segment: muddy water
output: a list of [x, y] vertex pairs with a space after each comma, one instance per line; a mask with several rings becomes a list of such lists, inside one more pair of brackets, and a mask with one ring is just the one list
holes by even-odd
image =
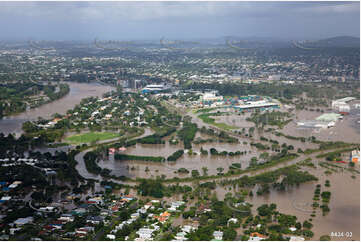
[[[102, 178], [100, 175], [93, 174], [88, 172], [85, 165], [83, 156], [88, 152], [94, 149], [95, 148], [91, 148], [89, 149], [81, 152], [74, 157], [77, 162], [76, 168], [79, 174], [85, 178], [88, 179], [95, 179], [101, 182]], [[103, 168], [107, 168], [112, 170], [115, 169], [119, 169], [115, 167], [110, 165], [111, 164], [115, 164], [114, 160], [114, 156], [110, 155], [110, 159], [107, 161], [99, 161], [98, 165]], [[143, 134], [137, 137], [138, 138], [144, 137], [150, 135], [154, 133], [150, 128], [145, 128]], [[127, 169], [119, 168], [121, 172], [120, 176], [121, 175], [128, 175], [128, 172], [125, 170]], [[111, 139], [109, 140], [104, 140], [103, 143], [105, 143], [109, 141], [113, 141], [116, 139]], [[113, 174], [118, 174], [115, 171], [111, 173]]]
[[216, 117], [218, 116], [213, 117], [216, 121], [214, 122], [220, 123], [224, 123], [228, 125], [237, 127], [241, 128], [245, 128], [247, 129], [256, 125], [252, 122], [247, 121], [246, 118], [250, 117], [251, 114], [249, 113], [238, 115], [237, 113], [231, 112], [230, 115], [220, 116]]
[[51, 118], [53, 114], [57, 113], [61, 114], [65, 114], [67, 110], [72, 109], [76, 105], [80, 103], [81, 99], [92, 96], [101, 96], [105, 93], [115, 89], [112, 87], [103, 85], [96, 83], [81, 83], [67, 82], [70, 88], [70, 92], [62, 98], [53, 102], [43, 105], [37, 108], [31, 109], [19, 114], [11, 116], [5, 117], [0, 121], [0, 132], [5, 134], [14, 133], [18, 136], [22, 133], [22, 124], [27, 121], [32, 120], [36, 120], [40, 117], [47, 119]]
[[[99, 163], [101, 166], [112, 170], [112, 174], [119, 175], [124, 175], [129, 174], [133, 178], [137, 177], [154, 178], [165, 174], [167, 178], [178, 177], [184, 177], [190, 175], [178, 174], [174, 173], [180, 168], [185, 168], [189, 170], [198, 170], [202, 175], [202, 167], [207, 167], [209, 176], [217, 174], [217, 168], [222, 167], [226, 173], [232, 163], [241, 163], [242, 168], [248, 167], [251, 157], [259, 157], [259, 152], [248, 144], [244, 146], [241, 139], [241, 143], [237, 144], [222, 143], [216, 142], [203, 144], [193, 145], [193, 152], [197, 152], [199, 154], [193, 155], [185, 154], [175, 162], [164, 162], [160, 163], [156, 162], [128, 161], [115, 161], [111, 155], [108, 160]], [[170, 137], [163, 139], [167, 142], [164, 144], [137, 144], [133, 147], [129, 147], [125, 153], [127, 154], [143, 156], [162, 156], [166, 158], [176, 151], [183, 148], [183, 144], [170, 145], [168, 141]], [[238, 156], [228, 157], [205, 155], [200, 155], [200, 148], [208, 150], [214, 147], [219, 151], [247, 151], [247, 154]], [[198, 133], [197, 136], [204, 139], [210, 137]], [[149, 171], [145, 171], [148, 166]]]
[[[256, 132], [255, 135], [255, 137], [259, 139], [261, 135], [262, 136], [265, 137], [269, 139], [277, 140], [278, 141], [280, 146], [284, 143], [288, 145], [290, 145], [294, 146], [295, 150], [293, 151], [296, 152], [298, 148], [301, 148], [302, 150], [309, 149], [313, 149], [318, 148], [318, 145], [314, 143], [308, 142], [302, 142], [298, 140], [294, 140], [288, 139], [282, 136], [277, 136], [269, 132], [264, 132], [260, 133]], [[273, 144], [271, 143], [267, 142], [269, 143], [264, 143], [270, 146]], [[308, 136], [304, 136], [305, 138], [310, 137]]]
[[327, 141], [341, 141], [355, 143], [360, 143], [360, 137], [359, 132], [360, 132], [358, 120], [359, 120], [359, 111], [353, 112], [349, 115], [344, 116], [343, 120], [337, 121], [335, 127], [324, 129], [298, 128], [296, 122], [302, 120], [312, 120], [316, 118], [322, 114], [321, 112], [314, 112], [302, 110], [300, 111], [296, 111], [293, 122], [291, 122], [284, 127], [281, 132], [293, 136], [301, 136], [306, 137], [315, 136], [318, 140]]
[[[352, 232], [352, 238], [344, 237], [332, 237], [332, 240], [360, 240], [360, 176], [357, 174], [355, 179], [351, 178], [352, 173], [345, 171], [331, 174], [326, 176], [323, 168], [306, 168], [309, 172], [319, 178], [319, 181], [306, 183], [283, 192], [273, 190], [268, 194], [260, 196], [256, 195], [257, 188], [253, 188], [254, 198], [247, 197], [246, 201], [254, 205], [252, 209], [253, 214], [257, 214], [257, 208], [263, 204], [275, 203], [280, 212], [297, 216], [298, 221], [302, 222], [312, 217], [310, 215], [312, 210], [311, 206], [313, 202], [312, 198], [317, 184], [321, 184], [321, 191], [331, 191], [331, 200], [329, 204], [330, 211], [326, 216], [322, 216], [321, 209], [317, 209], [316, 215], [311, 223], [315, 226], [311, 229], [314, 233], [313, 240], [319, 240], [320, 236], [324, 235], [328, 235], [332, 232]], [[217, 187], [217, 193], [218, 199], [224, 199], [226, 193], [234, 191], [233, 187], [229, 191], [229, 187]], [[326, 180], [330, 180], [331, 187], [324, 186]]]

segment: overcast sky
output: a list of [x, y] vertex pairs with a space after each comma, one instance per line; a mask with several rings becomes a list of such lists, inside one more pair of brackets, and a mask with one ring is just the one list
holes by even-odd
[[1, 30], [0, 39], [45, 40], [91, 40], [97, 38], [103, 40], [158, 39], [162, 37], [170, 39], [208, 38], [230, 36], [251, 37], [249, 36], [278, 38], [287, 40], [292, 39], [316, 39], [344, 35], [359, 37], [360, 33], [360, 2], [0, 2], [0, 14]]

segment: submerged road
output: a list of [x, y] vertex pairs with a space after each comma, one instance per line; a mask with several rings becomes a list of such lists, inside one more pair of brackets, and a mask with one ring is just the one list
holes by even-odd
[[[288, 161], [283, 162], [270, 167], [265, 168], [258, 170], [246, 171], [242, 174], [237, 174], [230, 176], [222, 176], [214, 178], [209, 178], [198, 180], [203, 182], [214, 181], [218, 180], [223, 179], [231, 180], [238, 179], [244, 176], [253, 176], [261, 174], [265, 172], [273, 171], [277, 169], [295, 164], [309, 158], [315, 161], [317, 155], [334, 151], [341, 149], [342, 148], [337, 148], [333, 149], [315, 152], [307, 155], [301, 153], [300, 156]], [[84, 178], [95, 179], [101, 181], [103, 178], [99, 175], [95, 175], [88, 172], [85, 166], [83, 156], [88, 152], [95, 148], [91, 148], [78, 154], [75, 158], [78, 163], [77, 167], [78, 171]], [[198, 116], [190, 111], [185, 113], [193, 118], [194, 118], [197, 124], [201, 124], [207, 127], [212, 128], [218, 131], [223, 131], [232, 136], [238, 138], [246, 138], [238, 134], [220, 129], [212, 125], [205, 123], [197, 117]], [[134, 181], [121, 181], [114, 179], [109, 179], [116, 183], [130, 185], [134, 186], [138, 183]], [[170, 184], [175, 184], [180, 183], [184, 185], [192, 185], [192, 181], [184, 181], [180, 180], [175, 182], [169, 182], [165, 181], [165, 183]], [[144, 134], [136, 138], [144, 137], [146, 135]]]
[[[88, 171], [86, 168], [84, 160], [84, 155], [88, 152], [93, 150], [97, 148], [96, 147], [92, 147], [90, 148], [85, 150], [77, 154], [74, 158], [77, 162], [76, 168], [79, 174], [86, 179], [94, 179], [100, 181], [104, 180], [103, 179], [101, 175], [98, 175], [90, 173]], [[137, 183], [128, 181], [129, 182], [123, 182], [118, 180], [112, 179], [106, 179], [115, 183], [133, 185]], [[155, 132], [147, 129], [143, 134], [134, 138], [134, 139], [138, 139], [152, 134]], [[99, 144], [112, 143], [117, 141], [121, 138], [113, 138], [108, 140], [104, 140], [101, 142], [99, 142]]]

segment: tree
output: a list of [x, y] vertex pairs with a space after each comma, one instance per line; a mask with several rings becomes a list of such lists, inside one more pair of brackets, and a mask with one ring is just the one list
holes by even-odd
[[34, 192], [31, 194], [31, 198], [38, 201], [42, 201], [46, 199], [43, 193], [44, 192]]
[[261, 205], [261, 206], [257, 208], [258, 214], [261, 216], [267, 216], [272, 214], [272, 210], [274, 210], [266, 204], [265, 204]]
[[304, 230], [303, 233], [304, 236], [310, 238], [311, 238], [315, 235], [314, 234], [312, 231], [308, 230]]
[[251, 167], [257, 166], [257, 158], [256, 157], [252, 157], [249, 165]]
[[218, 151], [214, 148], [211, 148], [210, 150], [210, 154], [213, 155], [218, 155]]
[[202, 155], [208, 155], [208, 151], [204, 149], [203, 148], [202, 146], [200, 150], [200, 151]]
[[203, 175], [203, 176], [207, 176], [208, 174], [208, 168], [206, 167], [202, 167]]
[[260, 153], [260, 159], [264, 159], [262, 160], [267, 161], [268, 157], [269, 157], [269, 153], [265, 152], [264, 151], [261, 155]]
[[192, 177], [195, 178], [200, 176], [199, 172], [197, 171], [199, 170], [192, 170], [191, 173]]
[[163, 196], [164, 187], [160, 180], [156, 179], [157, 180], [145, 179], [147, 180], [142, 180], [138, 187], [138, 193], [143, 196], [152, 196], [158, 198], [162, 198]]
[[163, 235], [160, 240], [163, 241], [170, 241], [174, 239], [174, 235], [170, 232], [166, 232], [164, 233], [163, 234]]
[[303, 224], [303, 228], [311, 229], [313, 226], [313, 224], [309, 222], [306, 220], [305, 220]]
[[223, 236], [223, 240], [227, 241], [231, 241], [235, 240], [236, 236], [237, 236], [237, 232], [232, 228], [229, 227], [227, 228], [222, 232], [224, 232]]
[[275, 203], [271, 203], [270, 206], [271, 211], [272, 210], [276, 210], [277, 206]]

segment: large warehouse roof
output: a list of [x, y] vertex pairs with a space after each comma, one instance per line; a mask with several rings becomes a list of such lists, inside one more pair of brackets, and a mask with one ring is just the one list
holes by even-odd
[[315, 119], [318, 121], [337, 121], [341, 116], [340, 114], [334, 113], [326, 113], [324, 114], [323, 114]]
[[351, 97], [346, 97], [341, 99], [335, 100], [338, 102], [345, 102], [346, 103], [356, 99], [357, 98]]

